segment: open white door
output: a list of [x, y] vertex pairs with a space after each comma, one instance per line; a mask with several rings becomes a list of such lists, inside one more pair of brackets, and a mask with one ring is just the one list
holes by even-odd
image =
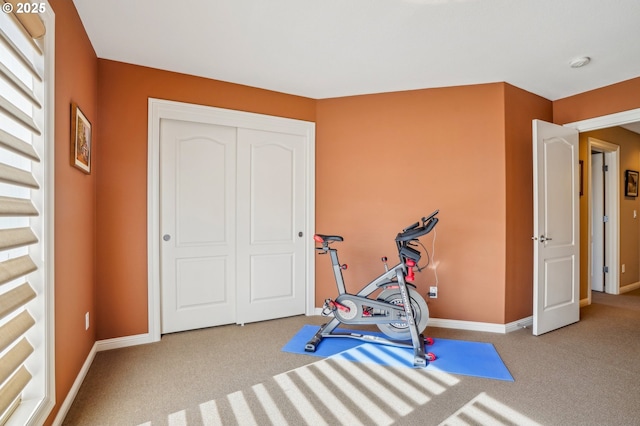
[[533, 335], [539, 335], [579, 321], [579, 292], [580, 288], [579, 263], [579, 184], [578, 131], [538, 120], [533, 120], [533, 131], [534, 233], [533, 237], [534, 251], [534, 286]]

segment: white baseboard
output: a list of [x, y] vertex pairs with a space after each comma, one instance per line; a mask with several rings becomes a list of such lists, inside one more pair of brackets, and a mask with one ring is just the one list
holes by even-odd
[[[431, 327], [457, 329], [464, 330], [490, 332], [504, 334], [517, 330], [521, 328], [526, 328], [531, 326], [533, 322], [533, 317], [531, 316], [506, 324], [501, 324], [466, 321], [434, 318], [430, 318], [427, 325]], [[316, 308], [315, 312], [317, 316], [321, 316], [322, 308]]]
[[472, 331], [490, 332], [504, 334], [524, 328], [530, 327], [533, 322], [533, 317], [531, 316], [516, 321], [505, 324], [501, 324], [480, 322], [455, 320], [434, 318], [429, 318], [428, 327], [447, 328]]
[[97, 342], [96, 342], [89, 353], [77, 377], [62, 404], [53, 422], [53, 426], [60, 426], [64, 420], [84, 380], [95, 357], [97, 350]]
[[107, 339], [96, 342], [97, 350], [98, 352], [108, 350], [134, 346], [151, 343], [152, 343], [158, 340], [153, 339], [149, 333], [145, 333], [147, 334], [142, 334], [122, 337], [118, 338]]
[[533, 323], [533, 316], [528, 316], [530, 317], [523, 318], [519, 320], [509, 323], [505, 325], [505, 329], [506, 333], [508, 333], [524, 328], [528, 328], [532, 327]]
[[150, 333], [103, 340], [95, 342], [76, 379], [61, 406], [53, 422], [53, 426], [60, 426], [64, 420], [88, 372], [97, 352], [114, 349], [151, 343], [157, 340], [151, 338]]
[[619, 294], [621, 294], [635, 290], [639, 288], [640, 288], [640, 282], [637, 282], [635, 283], [623, 286], [621, 286], [619, 290]]

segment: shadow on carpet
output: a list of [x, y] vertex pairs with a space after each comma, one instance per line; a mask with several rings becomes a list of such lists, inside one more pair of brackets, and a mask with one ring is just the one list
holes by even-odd
[[[428, 364], [427, 369], [434, 369], [450, 373], [506, 381], [514, 381], [492, 343], [463, 341], [437, 338], [425, 351], [435, 353], [437, 359]], [[366, 343], [355, 339], [343, 338], [324, 338], [315, 352], [306, 352], [304, 349], [307, 342], [318, 330], [320, 326], [306, 325], [281, 349], [285, 352], [308, 355], [319, 357], [337, 357], [357, 362], [372, 363], [388, 366], [403, 366], [413, 368], [413, 350], [385, 345]], [[364, 333], [384, 337], [383, 333], [337, 328], [335, 332], [350, 333]]]

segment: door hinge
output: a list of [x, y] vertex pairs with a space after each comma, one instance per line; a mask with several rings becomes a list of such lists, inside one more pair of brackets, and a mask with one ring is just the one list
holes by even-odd
[[603, 269], [603, 273], [608, 273], [609, 271], [609, 270], [608, 266], [604, 266]]
[[604, 223], [608, 223], [609, 219], [608, 216], [604, 215], [606, 216], [603, 216], [603, 221]]
[[603, 172], [608, 172], [608, 165], [603, 165]]

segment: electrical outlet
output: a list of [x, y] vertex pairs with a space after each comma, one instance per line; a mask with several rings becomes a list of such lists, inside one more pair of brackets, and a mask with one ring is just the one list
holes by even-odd
[[85, 317], [85, 330], [88, 330], [90, 325], [90, 321], [89, 312], [86, 312]]
[[429, 296], [431, 298], [437, 298], [438, 296], [438, 287], [436, 286], [432, 286], [430, 287]]

